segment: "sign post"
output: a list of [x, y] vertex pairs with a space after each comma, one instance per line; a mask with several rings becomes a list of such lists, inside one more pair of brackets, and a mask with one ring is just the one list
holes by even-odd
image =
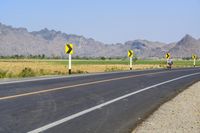
[[132, 58], [134, 54], [132, 50], [129, 50], [128, 52], [128, 56], [130, 59], [130, 70], [132, 70]]
[[170, 53], [166, 53], [165, 57], [166, 57], [167, 61], [167, 65], [168, 67], [168, 62], [170, 58]]
[[69, 54], [69, 74], [71, 74], [71, 54]]
[[194, 54], [192, 55], [193, 61], [193, 65], [195, 68], [196, 62], [196, 58], [198, 57]]
[[73, 53], [73, 44], [66, 44], [65, 49], [66, 54], [70, 55], [69, 56], [69, 62], [68, 66], [69, 74], [71, 74], [71, 56]]
[[132, 57], [130, 57], [130, 70], [132, 70]]

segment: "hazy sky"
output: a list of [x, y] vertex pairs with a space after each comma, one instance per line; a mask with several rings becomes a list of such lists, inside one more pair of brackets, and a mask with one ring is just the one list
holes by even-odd
[[200, 38], [200, 0], [97, 0], [28, 0], [0, 0], [0, 22], [9, 25], [16, 27], [26, 27], [29, 31], [40, 30], [44, 28], [59, 30], [63, 32], [82, 35], [88, 38], [91, 37], [101, 42], [109, 43], [124, 42], [128, 40], [141, 39], [146, 39], [154, 41], [171, 42], [178, 41], [186, 34], [190, 34], [196, 38]]

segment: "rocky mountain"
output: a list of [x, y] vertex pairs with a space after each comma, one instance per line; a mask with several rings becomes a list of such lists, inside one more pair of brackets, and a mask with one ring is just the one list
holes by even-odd
[[23, 55], [27, 56], [30, 55], [40, 55], [44, 54], [49, 57], [66, 57], [64, 49], [66, 43], [71, 43], [75, 44], [74, 47], [74, 56], [87, 57], [98, 57], [102, 56], [109, 57], [127, 57], [127, 50], [131, 49], [135, 52], [138, 57], [143, 58], [160, 58], [164, 57], [165, 53], [169, 52], [175, 57], [190, 57], [194, 53], [200, 56], [200, 40], [195, 39], [189, 35], [187, 35], [182, 39], [176, 43], [167, 44], [159, 42], [153, 42], [145, 40], [140, 40], [128, 41], [123, 44], [122, 43], [112, 44], [105, 44], [101, 42], [95, 40], [91, 38], [84, 38], [86, 37], [76, 35], [63, 33], [59, 31], [51, 30], [46, 28], [39, 31], [28, 32], [26, 28], [13, 28], [12, 26], [8, 26], [0, 23], [0, 56]]
[[174, 56], [172, 57], [181, 57], [179, 58], [185, 57], [189, 57], [192, 55], [190, 54], [195, 54], [200, 55], [200, 41], [196, 39], [189, 35], [187, 35], [183, 38], [178, 42], [177, 42], [175, 46], [168, 51]]

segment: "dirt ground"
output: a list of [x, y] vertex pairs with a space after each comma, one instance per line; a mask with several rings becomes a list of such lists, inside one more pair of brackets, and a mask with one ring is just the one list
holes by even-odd
[[190, 87], [186, 90], [181, 93], [173, 99], [170, 101], [164, 104], [148, 118], [135, 129], [132, 133], [200, 133], [200, 82], [198, 82]]

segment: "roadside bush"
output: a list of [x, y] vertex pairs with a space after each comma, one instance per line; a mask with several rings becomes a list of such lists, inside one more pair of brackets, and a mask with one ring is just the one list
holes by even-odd
[[63, 74], [62, 73], [61, 71], [54, 71], [54, 74], [59, 75]]
[[81, 74], [82, 73], [89, 73], [87, 71], [77, 70], [75, 73]]
[[13, 78], [15, 76], [12, 72], [8, 72], [6, 75], [7, 78]]
[[7, 71], [3, 70], [0, 69], [0, 78], [5, 78], [7, 73]]
[[89, 73], [87, 71], [77, 70], [76, 71], [72, 71], [72, 74], [80, 74]]
[[35, 72], [30, 68], [25, 67], [19, 74], [19, 77], [30, 77], [35, 76]]
[[135, 55], [133, 58], [133, 62], [136, 62], [138, 59]]
[[104, 57], [99, 58], [102, 60], [106, 60], [106, 58]]
[[40, 69], [39, 72], [40, 75], [45, 75], [44, 69]]
[[118, 71], [122, 71], [124, 69], [116, 67], [110, 67], [112, 68], [107, 68], [103, 71], [105, 72], [109, 72]]
[[77, 70], [76, 73], [80, 74], [85, 72], [81, 70]]

